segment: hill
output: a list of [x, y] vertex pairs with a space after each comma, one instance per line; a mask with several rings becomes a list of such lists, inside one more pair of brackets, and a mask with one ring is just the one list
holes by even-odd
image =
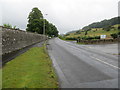
[[107, 38], [112, 38], [111, 35], [112, 34], [116, 34], [120, 31], [118, 31], [118, 25], [120, 28], [120, 24], [115, 24], [117, 25], [114, 25], [108, 28], [92, 28], [89, 30], [88, 31], [82, 30], [77, 31], [77, 32], [71, 33], [65, 37], [68, 38], [78, 38], [89, 37], [93, 37], [103, 35], [107, 35]]
[[64, 40], [69, 40], [84, 39], [90, 39], [88, 40], [93, 39], [100, 39], [100, 35], [106, 35], [107, 36], [106, 39], [118, 38], [117, 37], [119, 34], [120, 36], [120, 31], [117, 29], [120, 29], [120, 17], [115, 17], [113, 18], [108, 20], [104, 20], [100, 22], [93, 23], [87, 26], [83, 27], [84, 28], [79, 30], [73, 31], [66, 33], [62, 39], [64, 38]]
[[77, 32], [79, 30], [76, 30], [68, 32], [65, 34], [69, 34]]
[[82, 28], [84, 30], [88, 30], [92, 28], [103, 28], [114, 25], [119, 24], [120, 24], [120, 17], [115, 17], [113, 18], [106, 20], [108, 19], [106, 19], [102, 21], [98, 22], [95, 22], [89, 25]]

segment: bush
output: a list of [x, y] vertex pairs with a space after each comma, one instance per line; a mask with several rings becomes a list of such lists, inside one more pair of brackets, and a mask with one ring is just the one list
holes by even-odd
[[100, 36], [95, 36], [94, 39], [100, 39]]
[[96, 39], [100, 39], [100, 36], [96, 36], [92, 37], [88, 36], [89, 37], [82, 37], [83, 40], [91, 40]]
[[77, 40], [77, 38], [71, 37], [67, 37], [66, 40]]
[[118, 36], [118, 34], [116, 33], [112, 34], [111, 33], [111, 37], [114, 39], [116, 39]]
[[4, 24], [2, 25], [6, 28], [8, 28], [12, 29], [12, 25], [8, 24]]
[[85, 33], [86, 36], [88, 34], [86, 30]]

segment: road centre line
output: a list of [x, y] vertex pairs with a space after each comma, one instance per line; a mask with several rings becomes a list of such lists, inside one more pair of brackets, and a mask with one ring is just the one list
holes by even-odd
[[91, 58], [93, 58], [100, 62], [101, 62], [107, 65], [115, 68], [120, 69], [119, 67], [113, 65], [103, 61], [104, 60], [101, 60], [95, 57], [91, 56]]
[[[96, 59], [98, 61], [103, 63], [107, 65], [115, 68], [120, 69], [119, 67], [115, 66], [104, 61], [92, 56], [89, 57]], [[69, 44], [65, 44], [75, 49], [80, 50], [80, 49]]]

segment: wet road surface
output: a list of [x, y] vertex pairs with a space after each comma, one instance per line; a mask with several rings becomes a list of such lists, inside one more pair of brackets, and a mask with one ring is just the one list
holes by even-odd
[[[105, 50], [101, 50], [101, 47], [99, 49], [99, 46], [95, 47], [93, 46], [95, 45], [80, 45], [73, 43], [61, 40], [57, 38], [55, 38], [50, 40], [49, 41], [47, 46], [49, 54], [50, 55], [52, 60], [53, 60], [54, 67], [56, 68], [57, 73], [59, 77], [60, 84], [62, 88], [118, 88], [118, 69], [120, 69], [118, 66], [118, 56], [116, 55], [111, 54], [111, 51], [109, 54], [108, 52], [110, 51], [105, 52], [103, 51], [108, 49], [109, 48], [102, 47]], [[117, 49], [112, 52], [114, 53], [117, 53], [117, 50], [119, 48], [112, 48], [115, 49]]]

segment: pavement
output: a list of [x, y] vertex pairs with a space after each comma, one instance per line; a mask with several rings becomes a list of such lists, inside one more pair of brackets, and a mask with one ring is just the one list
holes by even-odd
[[118, 55], [116, 55], [118, 52], [117, 44], [99, 45], [81, 45], [65, 41], [58, 39], [60, 38], [55, 38], [50, 40], [49, 39], [47, 46], [49, 55], [53, 61], [53, 64], [55, 68], [59, 78], [60, 86], [62, 88], [118, 88], [118, 70], [120, 69], [118, 66]]

